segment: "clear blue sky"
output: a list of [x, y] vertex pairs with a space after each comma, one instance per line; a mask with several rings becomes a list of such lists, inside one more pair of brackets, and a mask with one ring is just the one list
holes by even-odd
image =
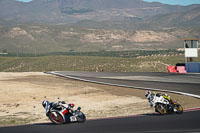
[[28, 2], [33, 1], [31, 0], [15, 0], [17, 1]]
[[[180, 5], [185, 5], [196, 4], [200, 4], [200, 0], [142, 0], [144, 1], [151, 2], [155, 2], [155, 1], [167, 4], [177, 5], [175, 4]], [[18, 0], [16, 1], [29, 2], [33, 0], [31, 0]]]
[[153, 2], [157, 2], [155, 1], [167, 4], [178, 5], [185, 5], [196, 4], [200, 4], [200, 0], [144, 0], [142, 1]]

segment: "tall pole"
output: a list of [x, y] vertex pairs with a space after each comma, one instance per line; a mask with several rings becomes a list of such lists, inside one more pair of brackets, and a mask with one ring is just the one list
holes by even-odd
[[[186, 41], [184, 41], [184, 51], [187, 52], [185, 51], [186, 45]], [[187, 57], [185, 55], [185, 63], [187, 63]], [[186, 53], [185, 52], [185, 54], [186, 54]]]

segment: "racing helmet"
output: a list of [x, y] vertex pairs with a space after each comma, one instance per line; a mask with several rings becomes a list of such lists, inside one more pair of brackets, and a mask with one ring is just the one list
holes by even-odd
[[164, 93], [166, 94], [163, 95], [168, 97], [168, 94]]
[[47, 104], [47, 101], [45, 99], [42, 103], [42, 106], [45, 108]]
[[145, 97], [146, 97], [150, 96], [148, 95], [151, 94], [151, 91], [146, 91], [145, 93]]

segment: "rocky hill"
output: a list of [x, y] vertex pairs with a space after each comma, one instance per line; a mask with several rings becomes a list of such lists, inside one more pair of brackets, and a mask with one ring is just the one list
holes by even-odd
[[122, 50], [155, 49], [165, 49], [182, 48], [183, 42], [183, 38], [199, 38], [200, 30], [200, 5], [180, 6], [175, 6], [158, 3], [150, 3], [139, 0], [34, 0], [28, 3], [18, 2], [14, 0], [0, 0], [0, 51], [6, 51], [16, 53], [41, 53], [56, 52], [77, 51], [81, 51]]
[[153, 2], [154, 3], [145, 2], [141, 0], [34, 0], [31, 2], [26, 3], [13, 0], [0, 0], [0, 19], [7, 21], [12, 21], [22, 23], [20, 22], [43, 23], [47, 24], [69, 23], [76, 22], [82, 20], [92, 20], [99, 21], [112, 20], [110, 21], [118, 20], [122, 20], [126, 18], [141, 18], [150, 17], [159, 14], [163, 14], [175, 12], [181, 12], [190, 10], [196, 7], [195, 5], [189, 6], [183, 7], [185, 6], [175, 6], [169, 5]]
[[15, 25], [8, 27], [0, 27], [0, 50], [6, 50], [13, 53], [40, 53], [59, 52], [78, 51], [76, 52], [85, 51], [100, 51], [104, 50], [111, 51], [115, 50], [120, 51], [126, 50], [151, 49], [166, 49], [183, 48], [183, 38], [192, 37], [198, 37], [199, 35], [200, 28], [192, 30], [190, 29], [182, 29], [174, 28], [159, 30], [136, 30], [112, 29], [80, 28], [72, 28], [71, 26], [61, 25], [54, 26], [38, 25], [24, 24], [26, 25]]

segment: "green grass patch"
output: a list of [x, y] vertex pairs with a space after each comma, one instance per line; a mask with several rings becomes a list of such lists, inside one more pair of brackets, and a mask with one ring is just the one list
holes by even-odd
[[[84, 71], [105, 72], [167, 72], [167, 69], [166, 69], [168, 65], [174, 65], [177, 63], [184, 63], [185, 59], [183, 55], [171, 56], [150, 56], [139, 58], [129, 58], [109, 57], [87, 56], [67, 56], [61, 55], [63, 56], [51, 56], [29, 57], [0, 57], [0, 71], [3, 72], [29, 72], [36, 71], [34, 72], [55, 71]], [[200, 61], [200, 59], [196, 57], [195, 61]]]
[[60, 52], [42, 53], [39, 54], [35, 53], [9, 53], [6, 55], [2, 55], [0, 56], [7, 57], [31, 57], [48, 56], [56, 56], [60, 55], [77, 56], [93, 56], [108, 57], [112, 57], [129, 58], [133, 58], [141, 56], [145, 56], [160, 55], [175, 55], [184, 54], [184, 52], [182, 51], [177, 51], [176, 49], [160, 50], [144, 50], [126, 51], [109, 51], [101, 50], [97, 52], [76, 52], [72, 49], [68, 52]]

